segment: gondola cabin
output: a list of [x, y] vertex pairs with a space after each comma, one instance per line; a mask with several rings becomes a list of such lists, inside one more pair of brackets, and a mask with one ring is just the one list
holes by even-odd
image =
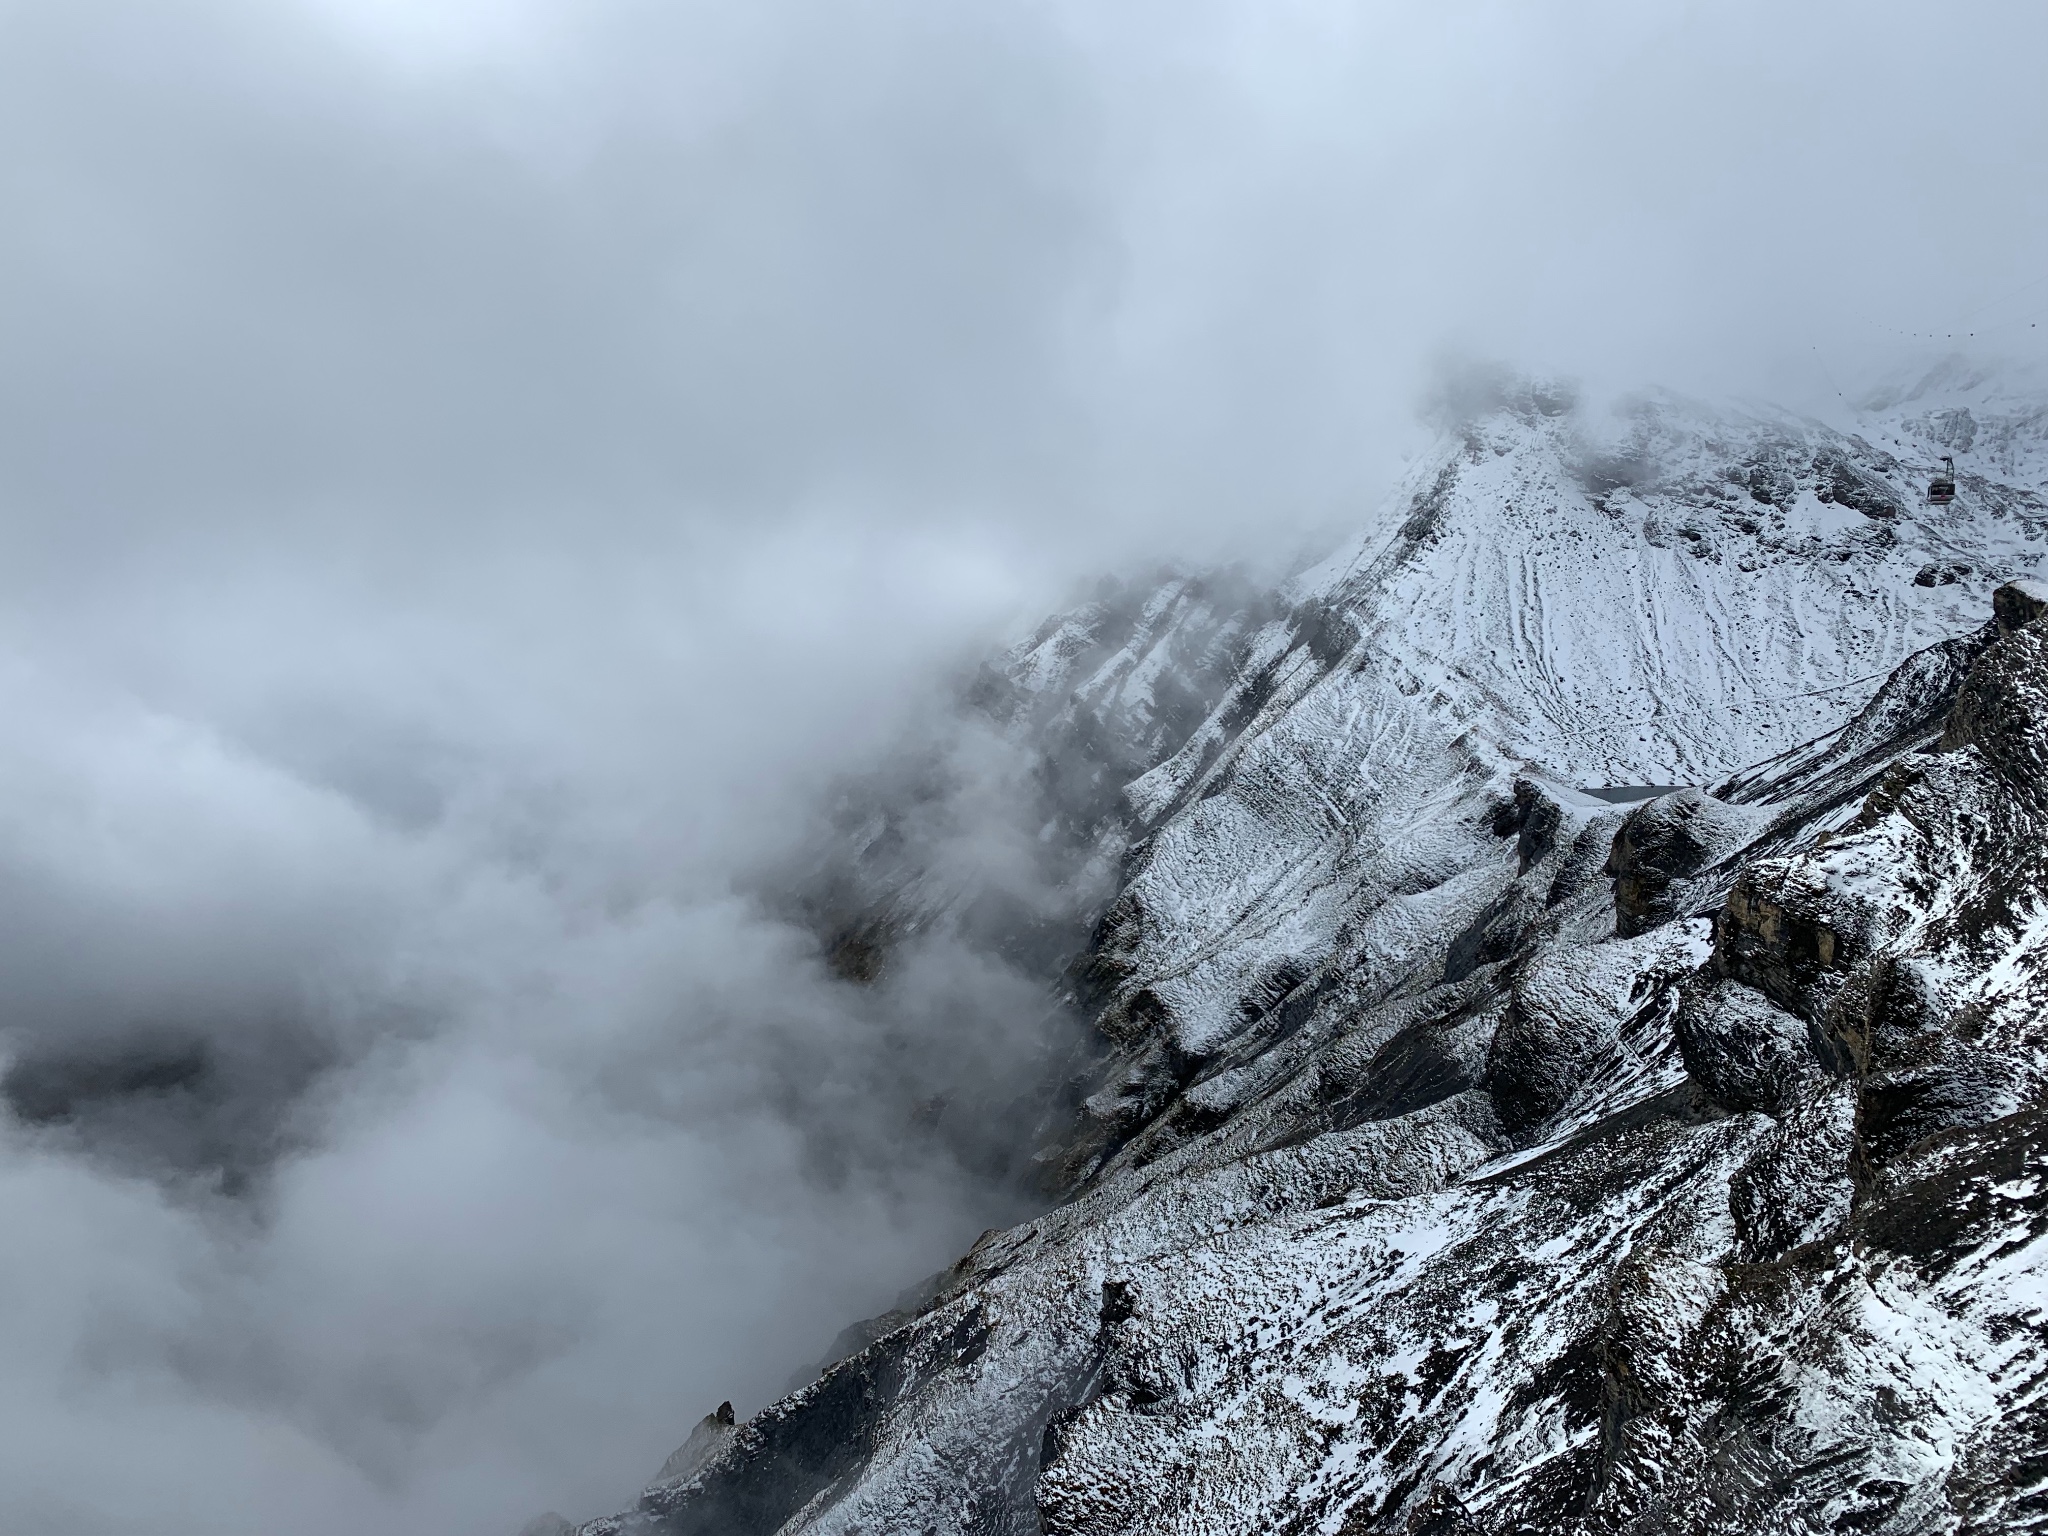
[[1927, 499], [1931, 504], [1946, 505], [1954, 500], [1956, 490], [1952, 457], [1944, 456], [1944, 471], [1931, 479], [1927, 492]]

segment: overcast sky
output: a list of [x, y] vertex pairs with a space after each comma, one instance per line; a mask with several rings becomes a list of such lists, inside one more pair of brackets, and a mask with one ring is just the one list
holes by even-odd
[[820, 794], [925, 724], [958, 670], [1099, 570], [1289, 553], [1365, 516], [1397, 472], [1431, 377], [1464, 357], [1629, 386], [1756, 394], [1814, 411], [1949, 347], [2038, 361], [2048, 309], [2048, 110], [2039, 4], [1273, 0], [0, 0], [0, 953], [11, 1108], [0, 1142], [0, 1530], [174, 1536], [505, 1536], [549, 1506], [581, 1518], [619, 1506], [720, 1398], [753, 1412], [834, 1337], [1016, 1209], [939, 1149], [901, 1142], [905, 1039], [942, 1075], [1009, 1072], [1039, 1001], [1001, 966], [962, 952], [856, 996], [747, 891], [809, 838]]

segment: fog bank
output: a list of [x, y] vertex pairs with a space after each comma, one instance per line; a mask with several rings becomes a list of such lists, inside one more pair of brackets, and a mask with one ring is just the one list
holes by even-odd
[[1460, 358], [1482, 357], [1587, 381], [1757, 393], [1825, 414], [1877, 378], [1948, 352], [2040, 362], [2044, 16], [2021, 5], [1003, 4], [491, 0], [13, 0], [0, 6], [0, 736], [0, 1220], [0, 1529], [501, 1536], [550, 1506], [581, 1518], [625, 1503], [709, 1407], [768, 1402], [839, 1333], [1028, 1205], [995, 1156], [1007, 1122], [964, 1134], [934, 1104], [1001, 1101], [1071, 1043], [1037, 978], [965, 939], [915, 944], [871, 987], [838, 976], [777, 886], [814, 856], [844, 784], [938, 762], [951, 789], [932, 844], [947, 867], [1030, 884], [1017, 766], [950, 705], [977, 661], [1101, 571], [1239, 559], [1271, 572], [1368, 513], [1422, 429], [1414, 408]]

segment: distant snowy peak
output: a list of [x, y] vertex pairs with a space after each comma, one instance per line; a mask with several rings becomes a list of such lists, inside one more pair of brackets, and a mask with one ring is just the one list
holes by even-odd
[[2000, 368], [1955, 356], [1870, 393], [1858, 403], [1855, 430], [1880, 442], [1932, 453], [1977, 456], [1978, 468], [2024, 482], [2038, 489], [2048, 488], [2048, 373], [2040, 369]]
[[[1942, 396], [1900, 404], [1850, 433], [1764, 409], [1718, 410], [1663, 394], [1641, 397], [1608, 422], [1590, 423], [1555, 394], [1527, 393], [1459, 426], [1415, 464], [1378, 519], [1353, 545], [1293, 582], [1296, 602], [1343, 614], [1357, 627], [1367, 663], [1400, 669], [1496, 737], [1501, 750], [1598, 783], [1706, 783], [1821, 732], [1914, 650], [1972, 627], [1998, 581], [2031, 572], [2048, 557], [2048, 457], [2040, 407], [1974, 413]], [[1924, 489], [1941, 451], [1958, 454], [1959, 495], [1948, 507], [1928, 504]]]

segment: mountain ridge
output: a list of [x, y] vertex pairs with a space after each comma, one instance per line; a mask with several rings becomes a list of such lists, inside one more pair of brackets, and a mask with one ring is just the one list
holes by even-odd
[[[2026, 583], [2048, 544], [2048, 414], [1976, 387], [1885, 403], [1854, 431], [1647, 396], [1594, 424], [1557, 388], [1508, 384], [1445, 433], [1351, 547], [1237, 609], [1169, 581], [1128, 612], [1054, 619], [995, 669], [993, 718], [1090, 787], [1046, 797], [1084, 807], [1055, 839], [1105, 878], [1092, 938], [1060, 973], [1097, 1032], [1079, 1113], [1037, 1156], [1064, 1200], [1032, 1222], [984, 1236], [906, 1320], [735, 1431], [706, 1465], [584, 1536], [698, 1532], [1555, 1531], [1992, 1531], [2032, 1517], [2048, 1361], [2039, 1142], [2046, 808], [2034, 788], [2048, 739], [2048, 590]], [[1918, 499], [1928, 460], [1963, 450], [1951, 508]], [[1616, 806], [1587, 787], [1710, 784]], [[1155, 708], [1163, 676], [1190, 678], [1175, 708]], [[1118, 806], [1100, 791], [1109, 769], [1128, 774]]]

